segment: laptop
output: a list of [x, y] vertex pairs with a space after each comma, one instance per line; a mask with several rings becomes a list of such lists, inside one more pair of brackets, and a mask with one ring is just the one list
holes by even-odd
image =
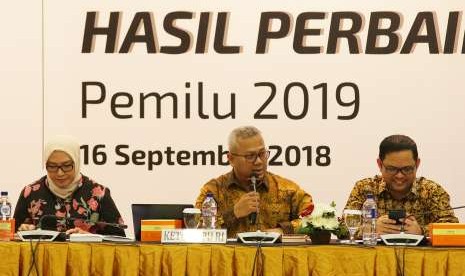
[[150, 219], [178, 219], [183, 220], [183, 213], [182, 213], [185, 208], [193, 208], [193, 204], [132, 204], [131, 206], [133, 219], [134, 233], [136, 240], [140, 242], [141, 236], [141, 220]]

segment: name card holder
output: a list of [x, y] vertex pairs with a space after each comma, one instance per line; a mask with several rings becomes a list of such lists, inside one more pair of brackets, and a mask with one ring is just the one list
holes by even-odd
[[432, 246], [465, 246], [465, 223], [432, 223], [429, 227], [430, 231], [430, 235]]
[[161, 242], [161, 229], [173, 229], [182, 228], [182, 220], [172, 219], [153, 219], [151, 220], [141, 220], [141, 241], [145, 242], [146, 241], [152, 241]]
[[226, 229], [163, 229], [161, 235], [161, 243], [195, 243], [218, 244], [225, 244], [227, 240], [227, 233]]
[[14, 235], [15, 231], [15, 220], [13, 219], [1, 220], [0, 218], [0, 240], [3, 241], [8, 241], [13, 240]]

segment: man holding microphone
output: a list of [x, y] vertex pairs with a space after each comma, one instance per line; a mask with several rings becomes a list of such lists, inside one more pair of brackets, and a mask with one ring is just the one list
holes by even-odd
[[284, 233], [294, 233], [300, 222], [299, 217], [300, 212], [312, 204], [312, 198], [294, 182], [267, 171], [267, 164], [270, 152], [266, 147], [260, 131], [252, 126], [243, 126], [235, 129], [230, 133], [228, 143], [229, 150], [228, 155], [229, 162], [232, 167], [232, 171], [209, 181], [203, 185], [195, 205], [200, 209], [207, 193], [212, 193], [218, 205], [217, 227], [228, 229], [228, 237], [236, 237], [237, 233], [260, 230]]

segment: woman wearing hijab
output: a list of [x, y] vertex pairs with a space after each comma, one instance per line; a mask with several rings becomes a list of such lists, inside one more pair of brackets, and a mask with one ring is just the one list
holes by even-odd
[[80, 172], [80, 145], [70, 136], [56, 136], [46, 144], [44, 151], [44, 165], [48, 174], [32, 184], [26, 186], [22, 191], [17, 203], [14, 215], [16, 222], [16, 227], [18, 231], [35, 229], [43, 216], [56, 218], [56, 227], [58, 231], [64, 231], [68, 234], [73, 233], [93, 233], [125, 236], [124, 230], [111, 224], [124, 224], [121, 216], [111, 196], [108, 188], [95, 182]]

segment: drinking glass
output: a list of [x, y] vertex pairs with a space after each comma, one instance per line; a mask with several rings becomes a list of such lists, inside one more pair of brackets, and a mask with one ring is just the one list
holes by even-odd
[[183, 211], [184, 224], [186, 228], [196, 229], [199, 225], [201, 213], [200, 209], [194, 208], [185, 208]]
[[343, 212], [344, 217], [344, 221], [349, 231], [350, 237], [350, 244], [354, 244], [356, 243], [354, 237], [355, 233], [360, 226], [361, 224], [362, 213], [361, 210], [345, 209]]

